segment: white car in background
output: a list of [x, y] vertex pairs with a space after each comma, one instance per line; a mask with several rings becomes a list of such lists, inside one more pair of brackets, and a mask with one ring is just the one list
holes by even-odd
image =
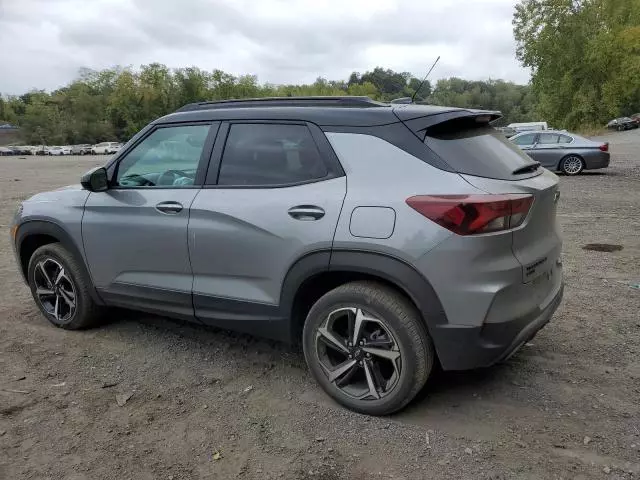
[[64, 146], [50, 146], [47, 150], [47, 154], [53, 156], [70, 155], [71, 151], [70, 147]]
[[91, 149], [91, 153], [95, 155], [104, 154], [112, 154], [116, 152], [120, 149], [120, 144], [116, 142], [103, 142], [98, 144], [93, 145]]

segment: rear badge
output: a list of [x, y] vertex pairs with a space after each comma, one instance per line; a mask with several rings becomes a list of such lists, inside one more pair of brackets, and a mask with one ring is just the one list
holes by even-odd
[[525, 274], [528, 278], [536, 273], [536, 268], [546, 262], [547, 258], [548, 257], [545, 257], [525, 267]]

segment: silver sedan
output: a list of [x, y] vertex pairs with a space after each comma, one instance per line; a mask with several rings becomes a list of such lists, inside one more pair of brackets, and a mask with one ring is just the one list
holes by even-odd
[[558, 170], [567, 175], [576, 175], [586, 169], [596, 169], [608, 167], [610, 161], [609, 144], [605, 142], [598, 142], [587, 139], [573, 133], [556, 131], [543, 130], [537, 131], [523, 132], [508, 139], [516, 144], [532, 158], [537, 161], [544, 167], [551, 170]]

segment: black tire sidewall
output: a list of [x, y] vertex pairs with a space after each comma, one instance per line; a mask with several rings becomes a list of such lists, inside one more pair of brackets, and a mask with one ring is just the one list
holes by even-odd
[[[73, 263], [68, 259], [71, 255], [58, 244], [50, 244], [37, 249], [32, 256], [29, 262], [28, 269], [28, 283], [33, 297], [36, 304], [44, 316], [54, 325], [61, 328], [70, 329], [81, 328], [85, 317], [88, 305], [91, 299], [87, 297], [85, 290], [81, 287], [83, 279], [82, 274]], [[76, 297], [76, 309], [73, 315], [70, 319], [63, 322], [58, 321], [55, 317], [46, 311], [37, 297], [34, 276], [35, 268], [38, 262], [46, 258], [50, 258], [56, 261], [62, 265], [73, 283], [74, 290]]]
[[[317, 301], [308, 314], [303, 331], [303, 348], [306, 362], [313, 376], [327, 394], [339, 403], [359, 413], [378, 415], [390, 413], [399, 409], [412, 399], [408, 398], [414, 388], [416, 364], [418, 360], [414, 353], [415, 349], [422, 347], [413, 341], [400, 320], [382, 303], [363, 295], [352, 292], [331, 291]], [[392, 393], [378, 400], [357, 400], [340, 391], [329, 382], [324, 371], [320, 365], [316, 352], [315, 339], [316, 329], [331, 311], [346, 307], [354, 307], [359, 308], [385, 320], [385, 325], [390, 331], [398, 343], [401, 355], [401, 370], [400, 377]]]

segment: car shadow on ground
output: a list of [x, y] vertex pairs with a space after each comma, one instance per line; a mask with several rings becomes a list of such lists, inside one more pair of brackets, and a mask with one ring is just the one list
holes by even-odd
[[[177, 337], [215, 348], [223, 347], [227, 352], [235, 352], [238, 356], [249, 355], [258, 350], [262, 357], [274, 361], [286, 360], [287, 365], [300, 370], [301, 375], [309, 375], [301, 348], [298, 344], [291, 345], [250, 335], [165, 317], [125, 310], [114, 309], [105, 328], [109, 330], [133, 330], [141, 326], [151, 333], [156, 330], [155, 340], [169, 344]], [[391, 416], [399, 421], [415, 423], [447, 410], [471, 408], [475, 402], [488, 392], [495, 392], [509, 388], [518, 388], [512, 380], [516, 374], [511, 360], [491, 367], [467, 371], [443, 371], [439, 365], [434, 365], [431, 376], [425, 386], [405, 410]], [[343, 408], [326, 396], [319, 387], [310, 398], [337, 408]], [[526, 355], [516, 352], [517, 364], [526, 360]], [[251, 363], [251, 359], [247, 357], [247, 362]]]

